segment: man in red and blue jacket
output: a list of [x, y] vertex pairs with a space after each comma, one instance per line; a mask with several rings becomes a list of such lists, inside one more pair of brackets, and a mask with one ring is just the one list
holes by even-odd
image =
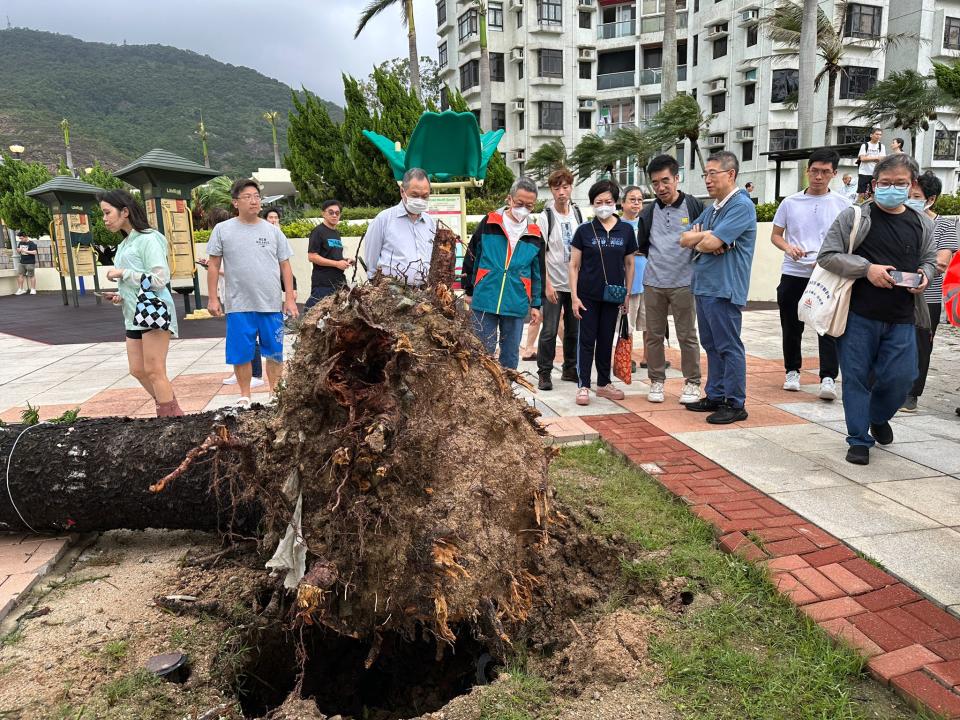
[[539, 317], [544, 291], [544, 245], [539, 227], [528, 220], [537, 198], [537, 186], [530, 178], [522, 177], [515, 180], [503, 212], [493, 212], [481, 221], [470, 241], [463, 263], [462, 285], [474, 316], [475, 330], [489, 353], [493, 354], [499, 342], [499, 362], [504, 367], [516, 369], [519, 361], [519, 349], [525, 320], [528, 313], [535, 322]]

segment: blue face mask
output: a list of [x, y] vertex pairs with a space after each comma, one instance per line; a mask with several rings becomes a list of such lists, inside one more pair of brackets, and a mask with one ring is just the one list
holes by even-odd
[[926, 211], [926, 201], [919, 199], [911, 198], [904, 203], [909, 207], [913, 208], [917, 211], [922, 213]]
[[874, 195], [875, 202], [882, 207], [889, 209], [895, 208], [905, 203], [908, 197], [909, 188], [900, 189], [893, 186], [886, 188], [876, 188]]

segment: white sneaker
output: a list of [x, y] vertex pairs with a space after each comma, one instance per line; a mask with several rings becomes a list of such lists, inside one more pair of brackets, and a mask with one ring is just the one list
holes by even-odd
[[834, 379], [828, 377], [821, 379], [820, 387], [818, 395], [820, 399], [829, 400], [836, 400], [838, 396]]
[[786, 375], [785, 381], [783, 385], [783, 390], [795, 392], [800, 391], [800, 373], [797, 371], [788, 371]]
[[14, 294], [14, 295], [19, 296], [27, 293], [27, 290], [23, 288], [19, 288]]
[[252, 377], [251, 382], [251, 388], [256, 388], [264, 386], [266, 383], [262, 378]]
[[687, 404], [696, 402], [701, 398], [700, 386], [686, 381], [679, 399], [680, 404]]
[[660, 403], [664, 402], [664, 384], [661, 382], [652, 382], [649, 390], [647, 400], [652, 403]]
[[222, 385], [234, 385], [238, 382], [237, 378], [235, 374], [223, 379]]
[[29, 294], [34, 295], [38, 294], [37, 293], [36, 289], [30, 289]]
[[240, 408], [249, 408], [251, 405], [251, 400], [249, 397], [241, 396], [234, 404], [235, 407]]

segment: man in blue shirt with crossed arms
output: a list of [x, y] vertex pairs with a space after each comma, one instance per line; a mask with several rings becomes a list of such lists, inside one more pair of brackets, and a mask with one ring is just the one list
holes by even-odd
[[737, 186], [739, 164], [735, 155], [727, 150], [710, 155], [703, 175], [708, 192], [714, 201], [696, 221], [693, 228], [681, 235], [681, 245], [696, 249], [692, 287], [695, 299], [701, 344], [709, 358], [706, 397], [685, 406], [690, 411], [712, 413], [706, 418], [709, 424], [726, 424], [746, 420], [746, 356], [741, 338], [742, 310], [747, 301], [751, 267], [756, 238], [756, 210], [748, 194]]

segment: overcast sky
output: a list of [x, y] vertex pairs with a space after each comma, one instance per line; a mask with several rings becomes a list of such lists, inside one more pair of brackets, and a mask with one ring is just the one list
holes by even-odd
[[[365, 79], [376, 63], [407, 54], [406, 32], [400, 23], [401, 8], [388, 9], [369, 24], [357, 41], [352, 39], [358, 17], [368, 0], [275, 0], [256, 2], [249, 0], [163, 0], [159, 2], [129, 0], [0, 0], [0, 21], [5, 27], [8, 19], [11, 25], [68, 34], [83, 40], [116, 43], [141, 44], [158, 43], [194, 51], [231, 64], [247, 66], [296, 88], [302, 84], [326, 99], [343, 104], [341, 70]], [[436, 13], [434, 0], [414, 0], [420, 55], [436, 56]]]

